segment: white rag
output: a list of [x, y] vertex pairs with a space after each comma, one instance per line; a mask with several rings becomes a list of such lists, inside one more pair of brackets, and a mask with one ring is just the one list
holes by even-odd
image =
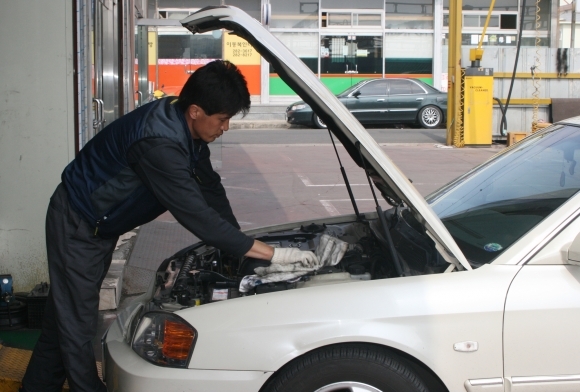
[[[258, 285], [268, 283], [293, 280], [325, 266], [333, 266], [339, 263], [348, 248], [348, 243], [327, 234], [321, 236], [319, 244], [314, 253], [301, 251], [295, 248], [276, 248], [271, 266], [254, 268], [256, 275], [249, 275], [244, 277], [240, 283], [239, 292], [248, 292]], [[293, 256], [299, 257], [298, 261]]]

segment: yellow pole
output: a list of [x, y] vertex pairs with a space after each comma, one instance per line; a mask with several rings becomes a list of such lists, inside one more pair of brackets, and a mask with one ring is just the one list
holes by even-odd
[[478, 50], [481, 50], [483, 41], [489, 22], [492, 12], [494, 8], [495, 0], [492, 0], [487, 16], [483, 31], [478, 45]]
[[462, 38], [461, 34], [462, 28], [462, 0], [451, 0], [449, 3], [449, 39], [448, 62], [448, 100], [446, 145], [452, 145], [456, 135], [460, 132], [458, 125], [462, 121], [460, 117], [461, 69], [461, 46]]

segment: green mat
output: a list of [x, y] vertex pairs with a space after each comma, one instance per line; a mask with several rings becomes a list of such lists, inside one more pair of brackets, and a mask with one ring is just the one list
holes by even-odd
[[30, 350], [33, 349], [40, 335], [41, 330], [37, 329], [21, 329], [23, 330], [0, 331], [0, 343], [8, 347]]

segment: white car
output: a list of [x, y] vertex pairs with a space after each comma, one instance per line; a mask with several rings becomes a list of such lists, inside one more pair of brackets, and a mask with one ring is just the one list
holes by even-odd
[[580, 391], [580, 167], [575, 167], [580, 155], [580, 118], [571, 119], [533, 134], [424, 199], [350, 113], [292, 53], [255, 20], [233, 6], [204, 8], [181, 22], [194, 33], [224, 28], [247, 39], [274, 67], [280, 76], [311, 106], [369, 178], [369, 185], [393, 207], [383, 212], [379, 206], [372, 213], [359, 213], [354, 203], [356, 214], [253, 230], [247, 233], [271, 245], [315, 250], [323, 233], [349, 243], [343, 258], [335, 267], [325, 267], [295, 280], [260, 284], [245, 294], [239, 291], [240, 280], [264, 263], [253, 259], [235, 257], [203, 243], [194, 244], [162, 262], [150, 290], [120, 314], [103, 339], [103, 369], [108, 390], [125, 392], [170, 391], [220, 392], [435, 391]]

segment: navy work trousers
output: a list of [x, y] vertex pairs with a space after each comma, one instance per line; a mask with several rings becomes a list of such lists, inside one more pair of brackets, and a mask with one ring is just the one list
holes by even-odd
[[41, 335], [35, 347], [23, 381], [23, 391], [28, 392], [60, 392], [67, 378], [71, 392], [101, 392], [107, 390], [98, 376], [93, 349], [93, 341], [97, 331], [99, 296], [100, 288], [111, 262], [117, 239], [102, 239], [94, 235], [94, 230], [70, 207], [66, 190], [61, 183], [53, 194], [48, 208], [46, 222], [46, 238], [50, 285], [50, 289], [43, 318]]

